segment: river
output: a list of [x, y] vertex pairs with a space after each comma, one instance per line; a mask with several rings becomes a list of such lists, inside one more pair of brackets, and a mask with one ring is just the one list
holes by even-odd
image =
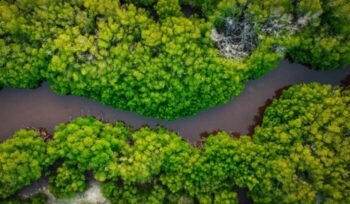
[[70, 95], [62, 96], [56, 95], [50, 88], [48, 83], [43, 83], [39, 88], [31, 90], [27, 89], [3, 88], [0, 92], [0, 141], [4, 140], [12, 135], [14, 131], [22, 128], [33, 127], [41, 127], [47, 129], [49, 133], [53, 133], [54, 126], [60, 123], [69, 121], [77, 117], [91, 115], [93, 115], [106, 121], [113, 122], [120, 120], [136, 128], [146, 125], [153, 127], [158, 124], [163, 126], [178, 133], [184, 138], [190, 142], [198, 141], [202, 132], [211, 132], [219, 129], [229, 132], [237, 132], [241, 134], [247, 134], [255, 116], [258, 113], [259, 107], [264, 106], [265, 102], [274, 96], [276, 90], [294, 84], [314, 82], [337, 85], [347, 76], [350, 75], [350, 65], [346, 68], [329, 71], [317, 71], [309, 69], [305, 66], [289, 62], [285, 60], [280, 63], [278, 67], [262, 77], [256, 80], [252, 80], [247, 83], [244, 91], [238, 96], [234, 98], [228, 103], [202, 111], [195, 116], [187, 117], [173, 121], [168, 121], [145, 117], [131, 112], [119, 110], [84, 97]]

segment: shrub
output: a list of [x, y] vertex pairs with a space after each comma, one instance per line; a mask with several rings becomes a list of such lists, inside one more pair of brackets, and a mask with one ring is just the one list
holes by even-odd
[[109, 124], [105, 124], [91, 117], [75, 119], [72, 123], [66, 124], [62, 124], [56, 127], [53, 141], [49, 142], [48, 147], [49, 163], [53, 164], [56, 160], [63, 160], [63, 164], [59, 166], [53, 177], [49, 180], [53, 187], [51, 189], [54, 194], [59, 197], [69, 197], [77, 192], [83, 192], [87, 186], [87, 182], [86, 173], [89, 171], [93, 172], [94, 178], [98, 181], [102, 182], [116, 173], [116, 160], [117, 152], [122, 151], [126, 145], [126, 141], [131, 131], [121, 123], [117, 123], [113, 126]]
[[160, 17], [163, 18], [165, 18], [171, 16], [180, 16], [182, 15], [179, 0], [170, 0], [172, 1], [166, 0], [159, 0], [155, 6], [155, 9]]
[[315, 202], [326, 203], [345, 203], [349, 202], [349, 197], [350, 189], [346, 181], [349, 175], [349, 169], [345, 166], [349, 165], [349, 134], [350, 127], [348, 122], [350, 118], [350, 114], [349, 103], [350, 99], [349, 90], [343, 90], [339, 88], [333, 88], [329, 85], [319, 85], [314, 83], [309, 85], [296, 85], [283, 92], [281, 98], [273, 102], [271, 106], [265, 112], [262, 125], [256, 129], [254, 136], [254, 141], [267, 147], [273, 154], [266, 163], [266, 168], [271, 170], [257, 180], [259, 181], [251, 193], [254, 201], [268, 203], [277, 200], [284, 203], [291, 203], [303, 201], [309, 203]]
[[0, 144], [0, 199], [4, 199], [13, 194], [24, 187], [30, 185], [34, 181], [40, 178], [43, 172], [46, 168], [45, 162], [46, 154], [46, 146], [44, 140], [38, 136], [34, 130], [18, 130], [12, 138]]
[[87, 178], [84, 171], [80, 170], [78, 165], [70, 165], [67, 163], [62, 163], [64, 164], [59, 167], [58, 167], [55, 173], [55, 176], [51, 176], [49, 180], [50, 185], [49, 188], [50, 192], [57, 197], [62, 198], [68, 198], [72, 197], [77, 194], [75, 193], [80, 193], [84, 192], [87, 188], [88, 184]]
[[166, 199], [167, 192], [164, 188], [160, 186], [147, 184], [147, 185], [142, 186], [126, 184], [119, 186], [113, 182], [108, 183], [103, 185], [102, 189], [104, 195], [108, 197], [111, 203], [129, 203], [133, 204], [142, 203], [153, 203], [158, 204], [165, 203]]
[[327, 70], [346, 66], [350, 61], [350, 56], [349, 41], [346, 36], [341, 36], [333, 37], [327, 34], [325, 30], [321, 28], [318, 28], [319, 35], [315, 35], [316, 30], [309, 31], [305, 31], [297, 35], [296, 35], [295, 39], [291, 39], [288, 49], [288, 55], [295, 61], [301, 63], [307, 64], [316, 69]]

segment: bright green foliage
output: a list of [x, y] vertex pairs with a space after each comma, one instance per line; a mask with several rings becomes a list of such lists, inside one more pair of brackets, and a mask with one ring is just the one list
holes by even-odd
[[[166, 203], [165, 201], [173, 203], [179, 202], [184, 199], [192, 201], [198, 200], [201, 203], [223, 203], [237, 203], [236, 193], [232, 190], [236, 183], [232, 183], [230, 188], [226, 182], [230, 172], [224, 170], [220, 171], [220, 166], [225, 166], [225, 163], [216, 162], [214, 158], [209, 164], [209, 158], [200, 155], [199, 152], [189, 147], [188, 144], [175, 134], [159, 128], [154, 131], [148, 128], [142, 128], [134, 133], [132, 137], [134, 142], [130, 148], [134, 151], [131, 152], [129, 157], [120, 157], [121, 163], [118, 169], [120, 169], [121, 182], [112, 182], [109, 183], [104, 186], [104, 193], [107, 197], [116, 202], [122, 200], [132, 203], [140, 203], [148, 202], [153, 203], [150, 200], [157, 196], [157, 200], [161, 203]], [[222, 141], [220, 136], [210, 137], [213, 140], [224, 143], [233, 141], [228, 135], [224, 135], [225, 140]], [[222, 151], [228, 151], [232, 146], [220, 147], [213, 145], [215, 149], [225, 149]], [[212, 151], [206, 146], [205, 150]], [[223, 162], [228, 162], [225, 158]], [[158, 179], [160, 177], [161, 186]], [[122, 182], [123, 186], [119, 186]], [[137, 185], [131, 183], [136, 183]]]
[[[63, 32], [70, 26], [76, 25], [86, 33], [87, 29], [91, 29], [91, 19], [88, 19], [86, 13], [77, 13], [78, 7], [72, 6], [67, 3], [60, 4], [58, 1], [45, 0], [35, 1], [16, 1], [16, 4], [11, 4], [4, 1], [0, 1], [0, 34], [1, 38], [0, 43], [0, 86], [8, 86], [24, 88], [33, 88], [37, 86], [39, 82], [43, 80], [43, 76], [47, 67], [50, 62], [51, 52], [49, 48], [53, 36], [57, 35]], [[71, 18], [75, 15], [75, 19]]]
[[68, 198], [73, 197], [76, 193], [80, 193], [85, 191], [87, 189], [88, 183], [86, 176], [84, 172], [80, 170], [78, 165], [74, 166], [64, 162], [56, 171], [54, 177], [50, 177], [49, 182], [50, 184], [49, 189], [51, 193], [57, 197], [62, 198]]
[[245, 188], [255, 203], [349, 203], [350, 193], [349, 179], [350, 151], [350, 90], [333, 86], [313, 83], [308, 85], [296, 85], [283, 92], [282, 96], [274, 101], [266, 111], [261, 126], [257, 127], [253, 137], [245, 136], [235, 139], [223, 131], [207, 137], [199, 147], [191, 146], [177, 134], [160, 127], [154, 129], [143, 127], [135, 131], [118, 122], [114, 125], [104, 123], [92, 117], [78, 118], [70, 123], [57, 125], [53, 139], [46, 144], [32, 131], [20, 131], [12, 138], [1, 144], [0, 148], [1, 194], [2, 198], [6, 198], [24, 186], [39, 178], [43, 169], [50, 165], [55, 168], [50, 177], [50, 191], [58, 197], [69, 197], [86, 189], [88, 182], [87, 174], [91, 173], [96, 180], [103, 182], [103, 194], [114, 203], [238, 203], [235, 188]]
[[329, 85], [309, 84], [311, 85], [300, 85], [294, 86], [283, 93], [280, 99], [275, 101], [266, 111], [264, 117], [261, 127], [257, 128], [256, 132], [254, 136], [254, 141], [266, 146], [273, 154], [265, 164], [265, 168], [271, 169], [265, 175], [261, 175], [251, 194], [255, 201], [269, 203], [275, 200], [278, 200], [284, 203], [293, 203], [302, 201], [306, 203], [312, 203], [316, 202], [325, 203], [349, 203], [350, 187], [348, 182], [349, 176], [350, 153], [349, 149], [350, 141], [349, 135], [350, 125], [350, 94], [349, 90], [342, 90], [339, 88], [333, 88]]
[[159, 0], [155, 6], [155, 9], [160, 17], [163, 18], [165, 18], [171, 16], [180, 16], [182, 15], [179, 0]]
[[158, 1], [156, 0], [126, 0], [127, 3], [130, 3], [141, 6], [150, 6], [156, 2]]
[[214, 196], [214, 200], [213, 198], [212, 203], [217, 204], [238, 204], [238, 200], [237, 193], [232, 190], [229, 190], [225, 189], [227, 190], [222, 190], [215, 193]]
[[25, 42], [17, 41], [19, 42], [10, 42], [10, 40], [4, 39], [0, 39], [0, 64], [1, 68], [0, 81], [0, 87], [5, 86], [15, 87], [22, 88], [34, 88], [38, 85], [41, 78], [40, 70], [47, 65], [43, 55], [42, 50], [29, 44]]
[[131, 204], [146, 203], [158, 204], [165, 203], [167, 194], [166, 190], [162, 186], [147, 184], [143, 185], [134, 185], [124, 184], [120, 186], [112, 182], [104, 184], [102, 190], [104, 195], [108, 197], [112, 204], [116, 204], [129, 203]]
[[232, 190], [223, 189], [223, 190], [216, 191], [215, 193], [211, 194], [207, 194], [201, 195], [197, 197], [198, 201], [198, 203], [203, 204], [238, 204], [238, 202], [237, 193]]
[[[160, 4], [164, 4], [164, 8], [169, 9], [165, 7], [165, 3], [168, 2], [167, 6], [169, 7], [173, 7], [174, 8], [172, 4], [175, 2], [179, 2], [175, 4], [183, 5], [187, 5], [195, 8], [199, 8], [206, 16], [210, 16], [214, 11], [216, 7], [216, 6], [221, 0], [173, 0], [167, 0], [169, 1], [163, 0], [126, 0], [127, 3], [132, 3], [136, 5], [145, 7], [149, 7], [153, 5], [159, 4], [159, 2], [163, 2]], [[169, 14], [174, 10], [170, 9]]]
[[[175, 171], [179, 168], [177, 162], [182, 162], [177, 160], [179, 155], [183, 156], [184, 154], [188, 153], [189, 146], [187, 142], [182, 140], [182, 138], [176, 134], [168, 131], [163, 128], [159, 127], [155, 130], [145, 127], [133, 133], [130, 138], [132, 140], [132, 144], [124, 149], [118, 159], [118, 168], [119, 174], [124, 183], [143, 183], [151, 181], [152, 176], [156, 175], [163, 171], [171, 170]], [[181, 152], [186, 150], [187, 152]]]
[[46, 66], [44, 50], [42, 50], [38, 42], [35, 41], [31, 35], [30, 29], [24, 24], [26, 20], [21, 14], [21, 12], [19, 8], [4, 1], [0, 1], [0, 37], [1, 35], [0, 44], [0, 87], [7, 86], [25, 88], [33, 88], [37, 86], [42, 77], [39, 71]]
[[266, 37], [259, 45], [246, 62], [245, 66], [249, 67], [249, 69], [245, 69], [246, 73], [245, 76], [247, 79], [254, 78], [258, 78], [262, 76], [272, 69], [277, 66], [280, 61], [284, 58], [285, 54], [284, 52], [274, 52], [276, 51], [270, 52], [275, 48], [273, 47], [277, 45], [283, 40], [270, 37]]
[[[56, 131], [53, 140], [49, 142], [48, 147], [49, 163], [52, 163], [58, 159], [63, 160], [63, 166], [59, 167], [57, 171], [57, 175], [50, 182], [54, 185], [53, 192], [60, 197], [68, 197], [73, 194], [71, 193], [84, 191], [87, 186], [85, 173], [88, 171], [92, 171], [96, 180], [102, 182], [116, 173], [116, 161], [117, 152], [121, 151], [126, 144], [126, 138], [130, 135], [130, 130], [121, 123], [117, 123], [113, 126], [109, 124], [105, 124], [91, 117], [77, 119], [70, 124], [62, 124], [56, 127]], [[75, 180], [79, 180], [79, 182], [75, 182]]]
[[[104, 194], [114, 202], [119, 203], [123, 201], [129, 203], [164, 203], [167, 199], [178, 200], [173, 196], [168, 198], [171, 194], [166, 186], [167, 184], [172, 192], [178, 192], [182, 187], [184, 180], [181, 176], [181, 172], [188, 163], [188, 159], [192, 156], [192, 151], [187, 142], [182, 140], [176, 133], [168, 131], [162, 127], [158, 127], [154, 130], [147, 127], [143, 127], [132, 134], [129, 140], [132, 141], [121, 153], [118, 159], [117, 172], [117, 182], [110, 182], [104, 186]], [[121, 182], [124, 186], [119, 186]], [[162, 183], [158, 180], [159, 177]]]
[[[118, 0], [90, 0], [60, 1], [56, 0], [8, 1], [0, 0], [0, 87], [7, 86], [25, 88], [34, 88], [42, 81], [48, 81], [54, 91], [60, 94], [70, 94], [86, 96], [121, 109], [133, 111], [143, 115], [166, 119], [172, 119], [195, 114], [201, 110], [227, 102], [242, 91], [244, 84], [247, 80], [259, 77], [275, 67], [286, 53], [297, 62], [302, 62], [321, 69], [335, 68], [348, 64], [350, 60], [349, 31], [349, 5], [346, 0], [329, 1], [311, 0], [292, 1], [282, 0], [277, 1], [217, 0], [172, 0], [171, 2], [163, 0], [131, 0], [122, 6]], [[252, 30], [259, 40], [258, 45], [241, 61], [221, 57], [210, 37], [214, 22], [219, 25], [223, 18], [232, 13], [241, 19], [246, 19], [254, 28]], [[279, 36], [269, 35], [260, 31], [271, 18], [276, 19], [285, 14], [291, 16], [297, 20], [305, 16], [311, 16], [312, 23], [291, 37], [288, 29], [284, 29]], [[202, 9], [205, 17], [194, 16], [186, 19], [181, 12], [181, 5], [188, 5]], [[161, 19], [156, 20], [146, 8], [154, 7]]]
[[[256, 175], [249, 173], [255, 171], [254, 167], [261, 166], [267, 153], [265, 153], [263, 146], [255, 144], [251, 141], [250, 137], [244, 136], [239, 139], [232, 139], [227, 133], [221, 132], [216, 135], [208, 137], [205, 142], [203, 151], [200, 156], [192, 156], [187, 170], [185, 175], [186, 177], [184, 187], [191, 195], [197, 195], [197, 196], [214, 194], [214, 195], [224, 189], [225, 194], [229, 192], [233, 193], [233, 191], [227, 191], [228, 189], [232, 189], [237, 186], [251, 188], [258, 182]], [[256, 172], [259, 176], [264, 174], [264, 168]]]
[[46, 156], [46, 146], [44, 140], [38, 136], [34, 130], [18, 130], [12, 138], [0, 144], [0, 199], [6, 198], [25, 186], [30, 185], [34, 181], [40, 178], [42, 174], [42, 172], [46, 167], [44, 160]]
[[128, 6], [126, 10], [117, 11], [118, 18], [111, 18], [97, 22], [98, 28], [98, 39], [93, 35], [81, 34], [77, 28], [68, 29], [66, 33], [58, 36], [53, 43], [53, 47], [56, 54], [52, 58], [47, 77], [53, 89], [60, 94], [88, 95], [105, 103], [124, 109], [135, 111], [143, 115], [171, 119], [187, 115], [192, 115], [204, 108], [228, 101], [233, 95], [237, 95], [242, 89], [242, 81], [238, 70], [232, 69], [234, 66], [233, 62], [217, 58], [218, 53], [207, 38], [209, 25], [199, 21], [191, 21], [182, 17], [170, 17], [163, 20], [161, 25], [153, 23], [144, 13], [140, 12], [133, 6]]
[[178, 141], [177, 144], [174, 143], [169, 146], [168, 151], [164, 152], [164, 157], [162, 165], [162, 172], [164, 172], [160, 176], [161, 183], [165, 185], [172, 193], [178, 193], [183, 189], [185, 184], [188, 177], [188, 172], [187, 172], [191, 165], [195, 163], [199, 156], [199, 152], [196, 148], [192, 148], [184, 141]]

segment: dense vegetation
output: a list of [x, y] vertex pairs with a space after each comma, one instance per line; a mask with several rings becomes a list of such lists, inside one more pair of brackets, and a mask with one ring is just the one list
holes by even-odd
[[1, 143], [0, 152], [0, 198], [4, 198], [14, 193], [18, 190], [27, 185], [31, 184], [34, 180], [38, 180], [42, 175], [42, 173], [46, 167], [45, 163], [46, 151], [46, 145], [43, 139], [37, 136], [36, 132], [33, 130], [18, 130], [12, 138]]
[[4, 204], [42, 204], [47, 203], [48, 199], [47, 195], [46, 195], [43, 193], [40, 193], [36, 194], [27, 198], [9, 198], [5, 200], [1, 200], [1, 203]]
[[350, 94], [349, 90], [342, 90], [328, 85], [320, 86], [316, 84], [294, 86], [283, 93], [282, 97], [271, 105], [265, 112], [262, 125], [257, 128], [253, 137], [254, 142], [268, 148], [271, 153], [268, 160], [265, 164], [268, 170], [262, 177], [258, 178], [259, 182], [251, 192], [254, 200], [258, 202], [270, 202], [276, 200], [283, 202], [294, 202], [303, 201], [303, 203], [350, 203], [349, 163], [350, 147]]
[[20, 130], [13, 137], [0, 144], [0, 198], [5, 199], [21, 188], [38, 179], [43, 171], [49, 174], [50, 191], [58, 197], [70, 197], [77, 193], [86, 190], [90, 174], [95, 179], [103, 183], [103, 194], [114, 203], [237, 203], [237, 188], [248, 188], [248, 196], [257, 203], [349, 203], [350, 193], [349, 177], [350, 173], [350, 90], [332, 86], [313, 83], [308, 85], [296, 85], [283, 92], [282, 96], [271, 104], [265, 112], [262, 124], [257, 127], [253, 136], [241, 136], [238, 140], [223, 131], [209, 136], [199, 146], [191, 146], [178, 135], [161, 127], [153, 129], [146, 127], [135, 130], [120, 122], [113, 124], [105, 123], [91, 117], [79, 118], [69, 123], [57, 125], [53, 138], [46, 142], [31, 130]]
[[[0, 0], [0, 86], [27, 88], [35, 88], [42, 81], [48, 81], [54, 91], [60, 94], [70, 94], [86, 96], [121, 109], [133, 111], [143, 115], [166, 119], [172, 119], [194, 114], [203, 109], [224, 103], [240, 93], [246, 81], [260, 76], [275, 67], [286, 54], [295, 61], [311, 65], [316, 68], [325, 69], [340, 67], [350, 63], [349, 16], [350, 3], [346, 0], [327, 1], [323, 0], [298, 0], [261, 1], [251, 0], [172, 0], [171, 2], [163, 0], [128, 0], [121, 3], [117, 0], [62, 0]], [[187, 18], [180, 10], [184, 4], [200, 9], [201, 13]], [[153, 7], [159, 19], [148, 11]]]

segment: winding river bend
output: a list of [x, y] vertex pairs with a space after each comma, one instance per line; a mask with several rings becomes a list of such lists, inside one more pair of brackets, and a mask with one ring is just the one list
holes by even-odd
[[285, 60], [280, 63], [278, 67], [259, 79], [248, 82], [243, 92], [228, 103], [217, 107], [202, 111], [195, 116], [187, 117], [173, 121], [167, 121], [144, 117], [134, 113], [119, 110], [109, 106], [104, 105], [87, 98], [69, 95], [67, 96], [58, 96], [52, 91], [47, 83], [43, 83], [41, 87], [33, 90], [25, 89], [3, 88], [0, 92], [0, 142], [11, 136], [15, 130], [22, 128], [33, 127], [41, 127], [46, 129], [52, 134], [54, 126], [60, 123], [69, 121], [77, 117], [83, 116], [92, 115], [110, 122], [121, 121], [136, 128], [146, 125], [153, 127], [159, 124], [180, 134], [182, 137], [191, 142], [198, 141], [202, 132], [211, 132], [219, 129], [229, 132], [237, 132], [241, 134], [247, 134], [255, 116], [260, 107], [264, 105], [266, 101], [274, 96], [276, 90], [294, 84], [316, 82], [337, 85], [350, 74], [350, 65], [346, 68], [330, 71], [319, 71], [311, 70], [305, 66], [288, 62]]

